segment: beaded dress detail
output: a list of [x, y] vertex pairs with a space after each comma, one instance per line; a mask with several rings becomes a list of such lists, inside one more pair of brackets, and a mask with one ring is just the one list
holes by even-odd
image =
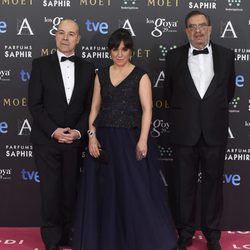
[[122, 127], [127, 128], [136, 127], [140, 127], [141, 117], [141, 109], [139, 97], [139, 82], [141, 78], [146, 72], [136, 66], [132, 71], [119, 85], [115, 86], [111, 83], [109, 71], [109, 67], [108, 67], [101, 70], [99, 70], [98, 74], [101, 88], [102, 106], [101, 110], [97, 118], [93, 124], [97, 127]]

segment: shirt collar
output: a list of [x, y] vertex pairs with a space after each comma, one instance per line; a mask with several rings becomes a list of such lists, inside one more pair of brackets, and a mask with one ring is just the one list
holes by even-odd
[[[193, 46], [192, 45], [190, 42], [189, 47], [190, 45], [189, 50], [188, 56], [193, 56], [193, 50], [197, 50], [198, 49]], [[202, 49], [208, 48], [209, 53], [212, 53], [211, 42], [210, 42]]]
[[57, 49], [57, 55], [60, 63], [61, 61], [61, 57], [65, 56], [66, 57], [72, 56], [76, 54], [72, 53], [74, 54], [67, 56], [58, 50]]

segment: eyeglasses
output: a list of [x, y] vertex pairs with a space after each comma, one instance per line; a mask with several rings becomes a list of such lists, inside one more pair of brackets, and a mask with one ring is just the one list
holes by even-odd
[[197, 30], [197, 29], [201, 30], [205, 30], [209, 25], [205, 24], [207, 23], [202, 23], [200, 24], [192, 24], [188, 25], [188, 27], [187, 28], [191, 31]]

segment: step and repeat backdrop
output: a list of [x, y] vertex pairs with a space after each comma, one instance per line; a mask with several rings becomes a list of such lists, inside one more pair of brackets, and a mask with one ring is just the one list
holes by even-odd
[[250, 186], [250, 89], [249, 85], [250, 75], [250, 0], [244, 0], [128, 0], [0, 0], [0, 153], [0, 226], [38, 226], [40, 222], [40, 213], [39, 176], [32, 157], [32, 146], [29, 141], [32, 120], [27, 107], [27, 91], [29, 82], [32, 59], [38, 57], [48, 55], [55, 52], [55, 33], [60, 20], [68, 18], [74, 19], [79, 23], [82, 38], [77, 50], [78, 55], [94, 63], [97, 69], [111, 63], [106, 47], [108, 37], [116, 28], [123, 27], [130, 31], [134, 39], [136, 48], [132, 60], [137, 65], [147, 70], [152, 80], [154, 99], [154, 115], [150, 134], [157, 142], [160, 158], [167, 181], [171, 183], [172, 157], [172, 150], [167, 141], [167, 135], [172, 128], [165, 116], [168, 106], [163, 94], [165, 58], [166, 52], [187, 42], [184, 30], [184, 19], [187, 13], [193, 10], [201, 10], [210, 15], [213, 27], [212, 40], [235, 51], [236, 77], [235, 81], [236, 89], [235, 97], [230, 104], [230, 125], [228, 129], [228, 146], [225, 158], [224, 189], [225, 198], [224, 213], [222, 224], [224, 230], [250, 230], [250, 202], [249, 198]]

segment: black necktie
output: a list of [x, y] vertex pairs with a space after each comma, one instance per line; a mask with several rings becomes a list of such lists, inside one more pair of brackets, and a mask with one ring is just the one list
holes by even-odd
[[193, 53], [194, 56], [200, 54], [208, 54], [209, 53], [208, 48], [206, 48], [202, 50], [195, 50], [194, 48]]
[[71, 62], [75, 62], [76, 57], [74, 55], [69, 57], [62, 56], [61, 58], [61, 62], [63, 62], [67, 60], [70, 60]]

